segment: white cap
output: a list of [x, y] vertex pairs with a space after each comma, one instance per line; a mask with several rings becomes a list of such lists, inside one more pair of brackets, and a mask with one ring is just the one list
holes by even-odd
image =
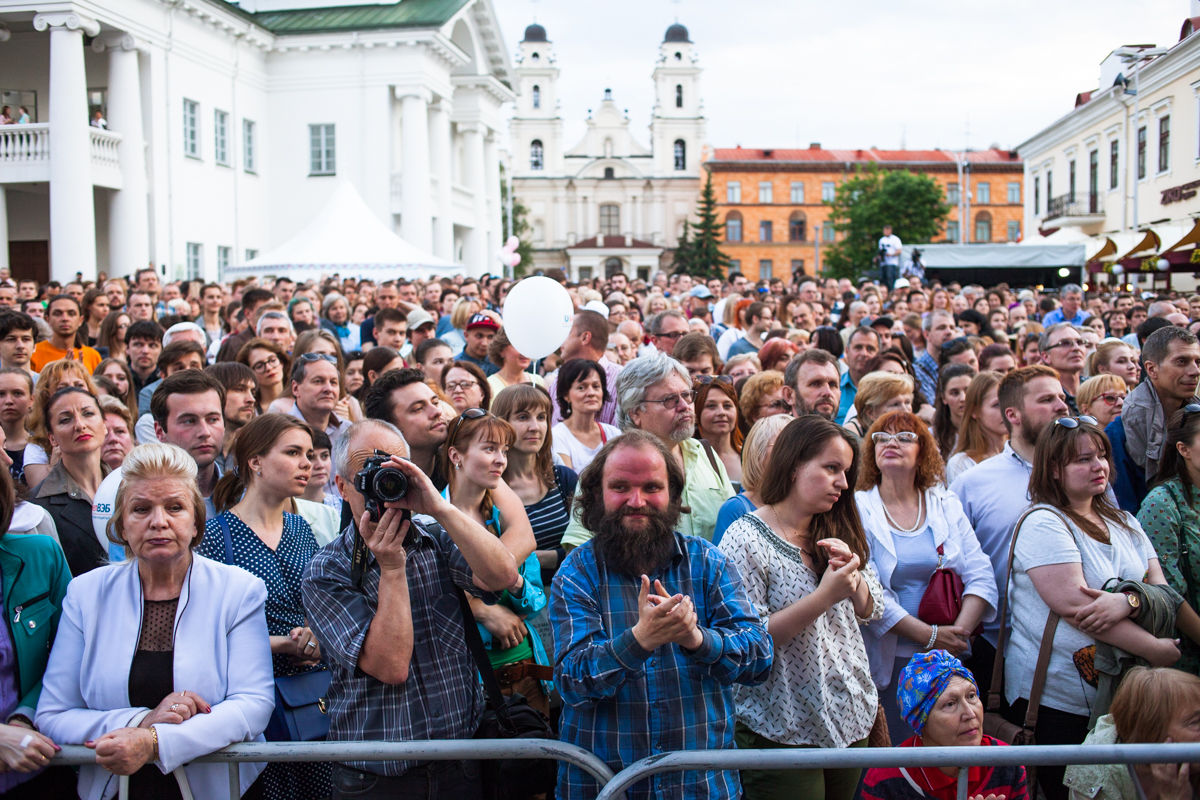
[[583, 306], [583, 310], [589, 310], [599, 313], [608, 319], [609, 315], [609, 309], [607, 305], [598, 300], [591, 300]]
[[893, 290], [896, 289], [907, 288], [911, 285], [908, 279], [904, 278], [899, 278], [894, 282], [893, 286]]

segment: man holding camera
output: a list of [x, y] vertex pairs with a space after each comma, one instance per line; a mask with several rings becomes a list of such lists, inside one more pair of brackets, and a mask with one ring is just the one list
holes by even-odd
[[884, 225], [883, 234], [878, 243], [881, 270], [880, 281], [890, 292], [899, 276], [899, 268], [902, 245], [900, 238], [894, 235], [890, 225]]
[[[350, 426], [333, 445], [336, 484], [355, 518], [335, 542], [318, 552], [308, 565], [302, 584], [304, 604], [333, 674], [328, 694], [331, 741], [416, 741], [472, 738], [480, 724], [485, 704], [477, 669], [466, 643], [464, 623], [456, 593], [460, 589], [488, 600], [501, 591], [524, 591], [515, 561], [498, 538], [442, 498], [426, 475], [408, 459], [408, 448], [399, 430], [385, 421], [368, 419]], [[476, 761], [335, 763], [332, 797], [366, 799], [405, 797], [464, 800], [482, 797], [481, 770]], [[374, 473], [361, 482], [355, 479], [376, 450], [392, 455], [379, 469], [397, 470], [407, 482], [407, 491], [399, 501], [383, 503], [370, 488], [365, 497], [358, 485], [371, 485]], [[368, 501], [376, 503], [377, 520], [373, 520]], [[405, 509], [415, 516], [404, 519]]]

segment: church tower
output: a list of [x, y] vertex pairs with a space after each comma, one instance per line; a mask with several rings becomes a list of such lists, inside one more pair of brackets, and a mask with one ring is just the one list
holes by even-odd
[[562, 122], [557, 94], [557, 82], [559, 75], [553, 50], [543, 27], [535, 23], [528, 26], [520, 46], [516, 69], [518, 94], [514, 116], [510, 127], [514, 177], [535, 177], [563, 175]]
[[700, 156], [705, 137], [705, 120], [699, 90], [701, 68], [687, 29], [678, 22], [667, 29], [653, 74], [656, 100], [651, 123], [652, 148], [654, 157], [653, 176], [667, 178], [697, 178], [700, 173]]

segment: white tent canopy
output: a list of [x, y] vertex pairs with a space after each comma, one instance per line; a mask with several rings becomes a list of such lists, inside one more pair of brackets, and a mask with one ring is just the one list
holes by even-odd
[[317, 279], [335, 273], [345, 277], [372, 277], [382, 281], [401, 277], [412, 279], [465, 273], [465, 268], [423, 252], [399, 237], [375, 216], [349, 181], [341, 180], [320, 212], [291, 239], [268, 253], [225, 270], [225, 278], [287, 274], [293, 280]]

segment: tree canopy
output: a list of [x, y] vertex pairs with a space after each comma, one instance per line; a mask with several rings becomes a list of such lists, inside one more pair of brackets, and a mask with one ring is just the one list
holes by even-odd
[[711, 173], [709, 173], [697, 207], [698, 222], [694, 224], [685, 221], [684, 228], [674, 255], [673, 272], [703, 278], [724, 278], [732, 260], [721, 251], [719, 245], [723, 236], [724, 224], [718, 221]]

